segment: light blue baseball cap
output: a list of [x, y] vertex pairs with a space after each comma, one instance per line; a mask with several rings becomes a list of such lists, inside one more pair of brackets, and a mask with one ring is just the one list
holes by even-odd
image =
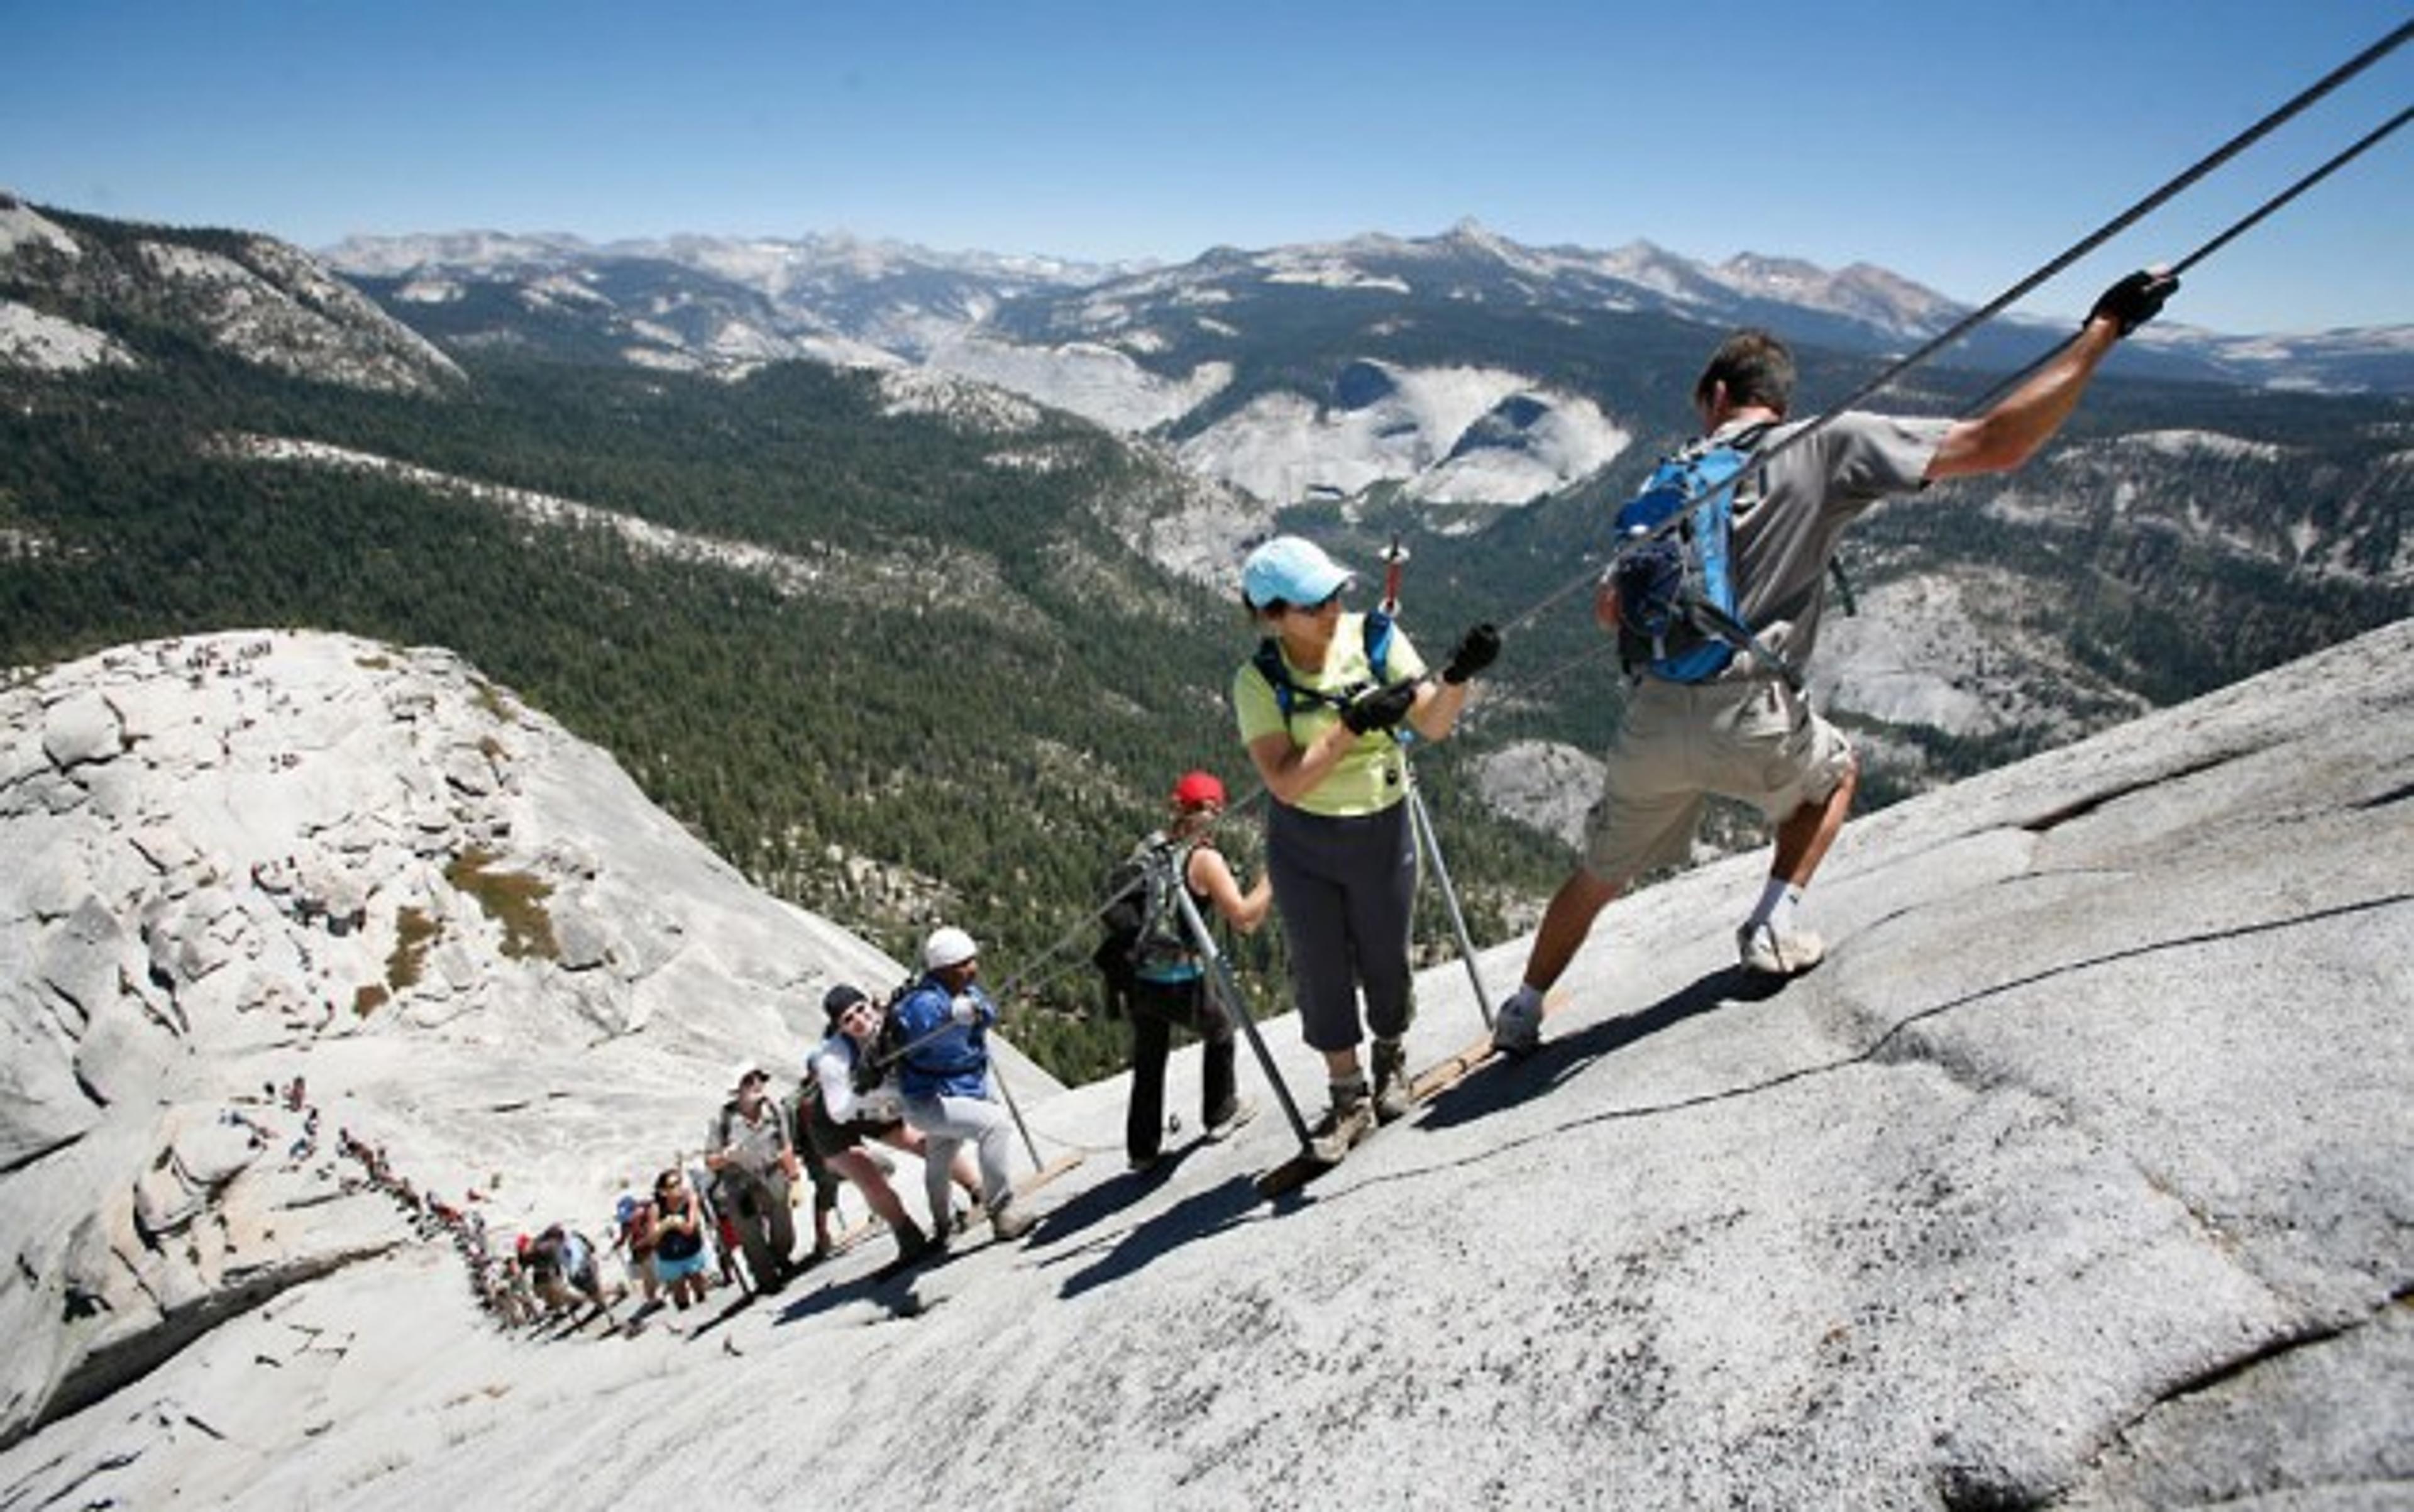
[[1243, 591], [1251, 607], [1261, 609], [1278, 600], [1302, 608], [1321, 603], [1356, 576], [1332, 560], [1319, 546], [1303, 537], [1281, 535], [1268, 539], [1250, 553], [1244, 564]]

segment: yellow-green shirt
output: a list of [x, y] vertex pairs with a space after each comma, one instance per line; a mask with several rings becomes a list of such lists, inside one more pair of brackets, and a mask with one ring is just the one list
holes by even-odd
[[[1404, 756], [1391, 733], [1377, 730], [1357, 738], [1340, 762], [1293, 806], [1305, 812], [1330, 816], [1362, 816], [1385, 810], [1404, 798]], [[1243, 744], [1286, 729], [1303, 749], [1340, 718], [1334, 707], [1309, 699], [1295, 697], [1288, 726], [1271, 684], [1252, 662], [1244, 664], [1233, 678], [1232, 697]], [[1303, 671], [1285, 655], [1282, 664], [1295, 686], [1313, 691], [1336, 694], [1375, 681], [1365, 653], [1364, 615], [1348, 612], [1341, 616], [1321, 670]], [[1426, 668], [1404, 631], [1394, 625], [1386, 653], [1386, 672], [1391, 681], [1421, 675]]]

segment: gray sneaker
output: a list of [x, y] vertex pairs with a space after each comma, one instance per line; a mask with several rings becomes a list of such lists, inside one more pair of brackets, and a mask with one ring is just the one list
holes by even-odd
[[1791, 977], [1811, 970], [1825, 958], [1824, 940], [1814, 932], [1797, 927], [1780, 935], [1772, 925], [1766, 922], [1740, 926], [1736, 933], [1741, 966], [1748, 971], [1769, 976]]
[[1379, 1124], [1389, 1124], [1408, 1115], [1414, 1109], [1413, 1094], [1406, 1066], [1404, 1046], [1398, 1039], [1378, 1038], [1373, 1045], [1374, 1096], [1376, 1116]]
[[1543, 1005], [1542, 996], [1528, 986], [1523, 984], [1500, 1007], [1494, 1023], [1492, 1045], [1501, 1054], [1513, 1056], [1527, 1055], [1539, 1048]]

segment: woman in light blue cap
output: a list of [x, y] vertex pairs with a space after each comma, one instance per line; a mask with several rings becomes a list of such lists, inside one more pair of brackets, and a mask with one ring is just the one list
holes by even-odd
[[[1241, 737], [1272, 798], [1267, 817], [1268, 868], [1287, 938], [1304, 1039], [1325, 1057], [1333, 1101], [1317, 1141], [1319, 1157], [1335, 1160], [1376, 1126], [1405, 1115], [1412, 1107], [1402, 1040], [1412, 1014], [1409, 936], [1417, 864], [1398, 728], [1404, 723], [1427, 741], [1447, 736], [1466, 704], [1469, 681], [1498, 656], [1501, 637], [1488, 623], [1468, 630], [1436, 681], [1406, 635], [1383, 617], [1342, 610], [1341, 596], [1353, 576], [1309, 540], [1274, 536], [1252, 551], [1243, 568], [1243, 604], [1266, 638], [1235, 676], [1232, 692]], [[1374, 1032], [1372, 1097], [1358, 1049], [1368, 1026]]]

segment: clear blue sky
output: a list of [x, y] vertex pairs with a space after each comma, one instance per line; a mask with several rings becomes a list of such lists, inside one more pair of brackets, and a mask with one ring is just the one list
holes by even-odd
[[[1515, 5], [1352, 0], [963, 0], [529, 4], [490, 0], [0, 0], [0, 184], [38, 202], [132, 219], [258, 229], [316, 248], [354, 232], [566, 231], [598, 241], [681, 232], [782, 236], [842, 231], [946, 248], [1184, 261], [1218, 243], [1255, 247], [1373, 232], [1429, 235], [1468, 216], [1522, 243], [1610, 247], [1640, 237], [1710, 261], [1743, 250], [1884, 265], [1974, 305], [1991, 297], [2406, 21], [2408, 0], [1832, 0], [1767, 7], [1524, 0]], [[2414, 322], [2414, 125], [2199, 268], [2172, 315], [2234, 333]], [[2412, 42], [2020, 307], [2066, 315], [2126, 267], [2179, 256], [2414, 99]]]

